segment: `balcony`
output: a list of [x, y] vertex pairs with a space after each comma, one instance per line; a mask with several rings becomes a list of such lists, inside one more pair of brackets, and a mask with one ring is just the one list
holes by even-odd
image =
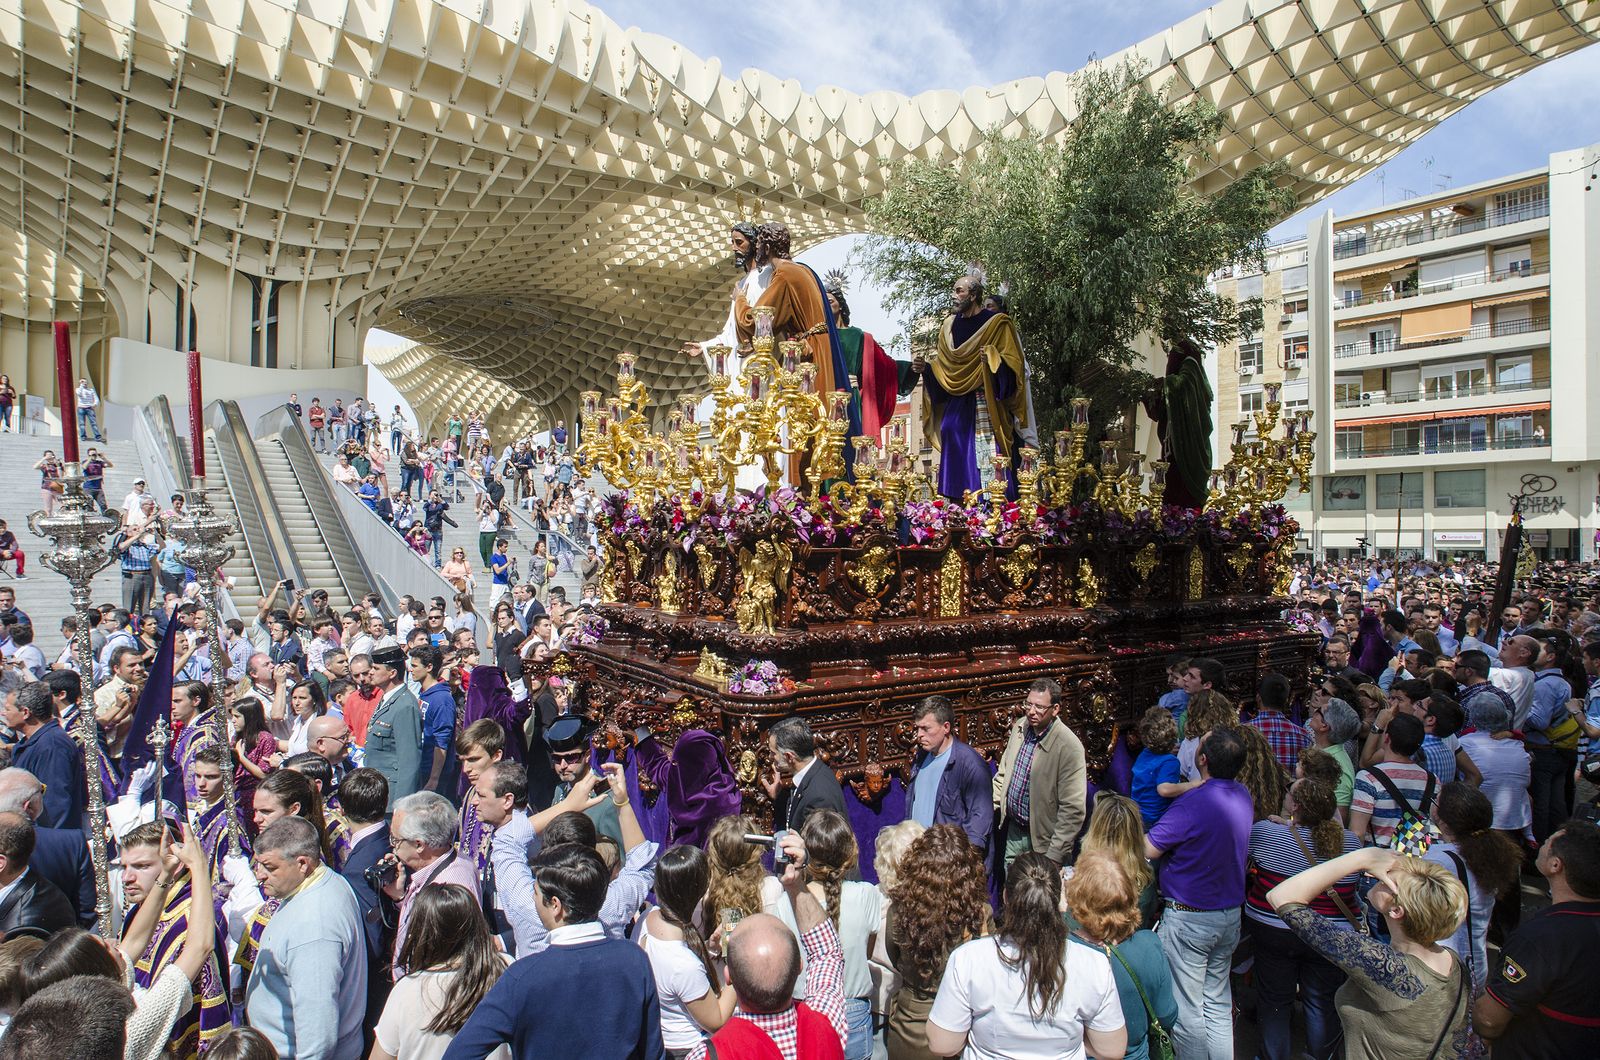
[[1444, 454], [1548, 448], [1550, 444], [1549, 439], [1530, 435], [1470, 441], [1442, 440], [1432, 443], [1418, 442], [1405, 445], [1382, 447], [1337, 447], [1334, 456], [1335, 461]]
[[1334, 357], [1338, 359], [1387, 353], [1399, 350], [1422, 349], [1488, 338], [1495, 338], [1541, 332], [1549, 329], [1549, 318], [1543, 316], [1474, 325], [1464, 332], [1456, 332], [1438, 336], [1426, 336], [1410, 341], [1403, 342], [1393, 337], [1376, 340], [1335, 345]]
[[[1367, 407], [1428, 401], [1443, 401], [1492, 395], [1507, 395], [1548, 389], [1551, 382], [1547, 377], [1523, 381], [1498, 383], [1489, 382], [1468, 386], [1455, 387], [1447, 391], [1418, 391], [1386, 393], [1380, 398], [1346, 398], [1335, 401], [1336, 408], [1348, 408]], [[1464, 416], [1471, 410], [1464, 410]]]
[[1479, 272], [1395, 290], [1384, 290], [1369, 296], [1352, 292], [1334, 303], [1334, 312], [1394, 301], [1401, 301], [1461, 289], [1549, 274], [1549, 262], [1531, 262], [1518, 264], [1504, 270]]
[[1332, 257], [1336, 260], [1458, 236], [1549, 216], [1548, 199], [1507, 209], [1486, 212], [1477, 216], [1431, 222], [1425, 220], [1401, 226], [1373, 235], [1357, 230], [1336, 234]]

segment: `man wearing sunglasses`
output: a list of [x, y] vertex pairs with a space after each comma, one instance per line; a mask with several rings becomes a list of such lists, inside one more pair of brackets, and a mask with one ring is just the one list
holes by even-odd
[[[573, 714], [564, 714], [551, 723], [546, 731], [545, 738], [557, 778], [554, 800], [559, 803], [591, 772], [591, 736], [595, 727], [587, 718]], [[617, 808], [611, 800], [605, 800], [585, 810], [599, 833], [613, 837], [622, 845], [622, 831]]]

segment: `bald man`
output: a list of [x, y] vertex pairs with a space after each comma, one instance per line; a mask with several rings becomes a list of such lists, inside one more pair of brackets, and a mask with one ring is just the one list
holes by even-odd
[[38, 820], [43, 810], [44, 785], [30, 772], [17, 766], [0, 770], [0, 812], [19, 814], [34, 823], [35, 844], [30, 863], [39, 875], [53, 884], [72, 901], [81, 927], [91, 927], [96, 920], [94, 879], [90, 854], [83, 830], [76, 828], [55, 828], [39, 826]]
[[[841, 1054], [849, 1035], [843, 986], [843, 952], [836, 929], [819, 903], [805, 887], [805, 848], [797, 833], [788, 832], [779, 845], [787, 859], [781, 882], [792, 904], [800, 936], [798, 944], [792, 931], [779, 918], [763, 913], [740, 920], [725, 944], [729, 978], [738, 1000], [735, 1015], [710, 1039], [720, 1060], [740, 1060], [773, 1054], [778, 1040], [801, 1041], [801, 1055], [826, 1055], [832, 1051], [831, 1042], [819, 1053], [802, 1048], [808, 1040], [836, 1034]], [[808, 999], [798, 1003], [793, 1000], [793, 989], [801, 970], [801, 949], [804, 948]], [[689, 1052], [689, 1060], [703, 1060], [709, 1054], [705, 1041]]]
[[1531, 667], [1539, 654], [1540, 644], [1536, 639], [1524, 633], [1504, 639], [1501, 645], [1498, 663], [1490, 672], [1489, 679], [1492, 684], [1506, 692], [1513, 699], [1514, 708], [1511, 728], [1521, 730], [1532, 708], [1535, 676]]
[[328, 761], [334, 772], [336, 782], [346, 766], [347, 751], [351, 740], [351, 734], [348, 726], [342, 717], [331, 715], [324, 715], [313, 718], [309, 723], [307, 730], [307, 750]]

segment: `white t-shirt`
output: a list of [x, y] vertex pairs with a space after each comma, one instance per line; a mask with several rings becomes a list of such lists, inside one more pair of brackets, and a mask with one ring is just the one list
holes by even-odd
[[1109, 961], [1104, 953], [1069, 941], [1065, 948], [1066, 973], [1063, 994], [1054, 1009], [1038, 1022], [1031, 1017], [1021, 965], [1010, 967], [1001, 958], [999, 940], [992, 937], [967, 942], [951, 953], [928, 1020], [949, 1031], [968, 1034], [963, 1060], [1077, 1060], [1084, 1057], [1083, 1028], [1107, 1032], [1126, 1026]]
[[687, 1004], [705, 996], [711, 989], [703, 964], [686, 943], [680, 940], [669, 941], [656, 938], [650, 932], [650, 918], [643, 919], [638, 941], [649, 960], [655, 979], [660, 1007], [660, 1023], [663, 1042], [666, 1048], [674, 1051], [691, 1049], [702, 1041], [706, 1034], [688, 1010]]
[[[411, 972], [394, 985], [375, 1030], [377, 1042], [387, 1053], [406, 1060], [441, 1060], [454, 1036], [430, 1033], [424, 1030], [443, 1004], [454, 971]], [[488, 1060], [512, 1060], [509, 1046], [503, 1045], [486, 1055]], [[501, 955], [508, 965], [512, 961], [508, 955]]]
[[844, 990], [846, 998], [870, 998], [873, 991], [871, 971], [869, 967], [868, 943], [871, 936], [878, 928], [883, 898], [875, 885], [854, 881], [843, 881], [841, 888], [839, 933], [845, 959]]

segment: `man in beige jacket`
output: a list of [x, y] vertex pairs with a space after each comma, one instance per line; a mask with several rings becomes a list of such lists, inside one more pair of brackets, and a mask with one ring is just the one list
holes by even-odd
[[1043, 677], [1033, 682], [1027, 695], [1025, 715], [1014, 723], [993, 787], [997, 818], [1003, 821], [1001, 831], [1006, 869], [1022, 851], [1038, 851], [1063, 866], [1072, 861], [1074, 843], [1084, 821], [1087, 792], [1085, 753], [1079, 739], [1059, 717], [1061, 690], [1057, 682]]

